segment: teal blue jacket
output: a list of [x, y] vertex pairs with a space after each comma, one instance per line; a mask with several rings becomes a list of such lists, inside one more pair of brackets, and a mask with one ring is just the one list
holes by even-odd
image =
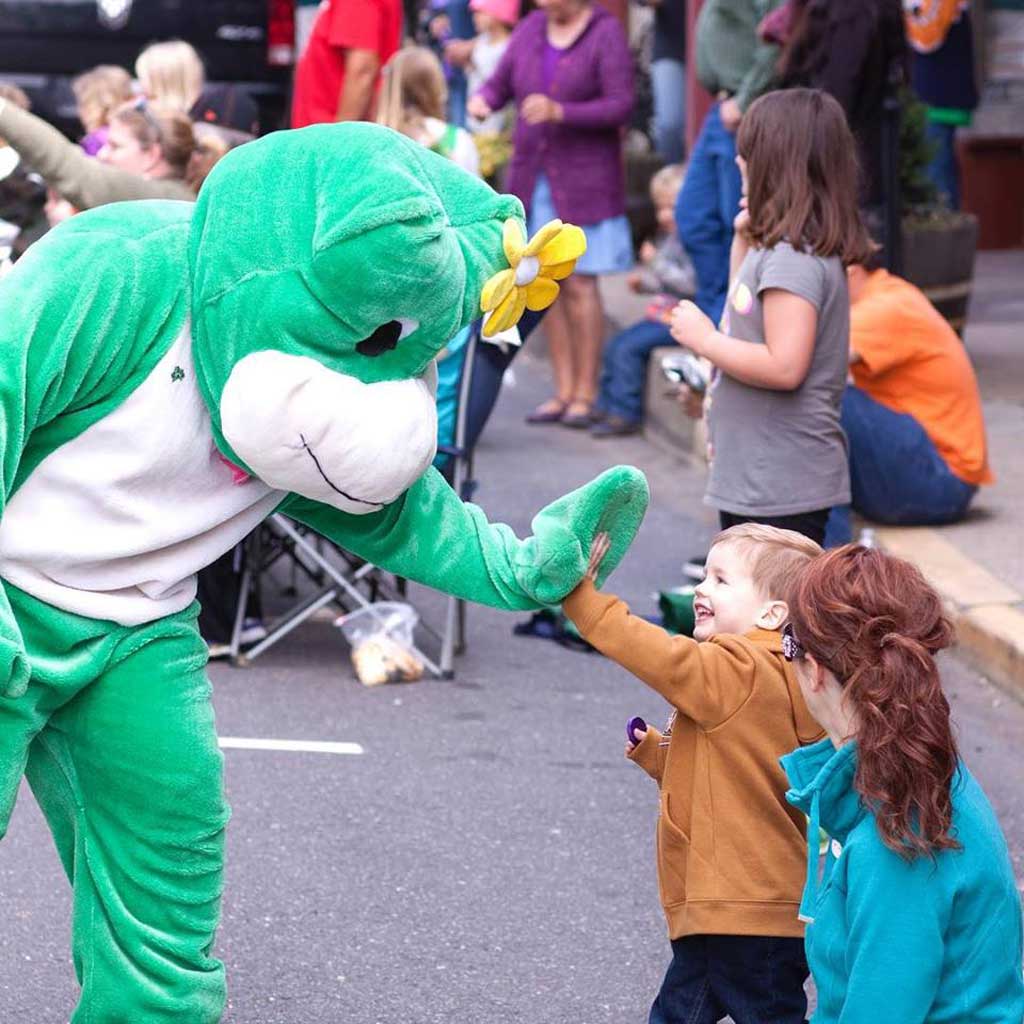
[[[788, 754], [781, 762], [793, 788], [787, 794], [788, 801], [809, 815], [808, 877], [800, 914], [806, 921], [806, 954], [819, 996], [813, 1024], [1019, 1024], [1024, 1018], [1021, 905], [1005, 840], [986, 795], [962, 762], [952, 787], [954, 835], [963, 847], [907, 862], [883, 843], [874, 818], [853, 788], [858, 753], [854, 742], [836, 750], [828, 739]], [[819, 824], [831, 838], [823, 876], [818, 882]]]

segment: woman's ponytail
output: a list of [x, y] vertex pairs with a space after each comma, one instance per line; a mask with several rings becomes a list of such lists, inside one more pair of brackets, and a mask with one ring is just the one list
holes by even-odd
[[801, 644], [838, 679], [858, 720], [856, 789], [875, 816], [882, 839], [890, 848], [908, 859], [959, 846], [952, 834], [951, 788], [958, 763], [958, 751], [951, 724], [949, 704], [942, 689], [935, 655], [953, 641], [953, 632], [938, 596], [913, 565], [875, 550], [851, 545], [828, 553], [810, 562], [797, 579], [790, 602], [791, 619]]

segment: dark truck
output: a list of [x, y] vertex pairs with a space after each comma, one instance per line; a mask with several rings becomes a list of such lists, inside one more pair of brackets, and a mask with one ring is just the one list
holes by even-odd
[[31, 98], [33, 111], [74, 137], [81, 132], [70, 84], [74, 76], [99, 64], [119, 64], [134, 75], [134, 62], [140, 51], [151, 42], [180, 38], [192, 44], [204, 60], [208, 83], [242, 85], [259, 105], [262, 131], [287, 126], [287, 104], [294, 54], [294, 0], [0, 0], [0, 79], [17, 83]]

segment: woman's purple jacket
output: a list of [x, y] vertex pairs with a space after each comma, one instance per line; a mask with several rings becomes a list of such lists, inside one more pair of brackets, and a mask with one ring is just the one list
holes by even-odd
[[549, 92], [544, 88], [542, 66], [546, 41], [547, 19], [542, 11], [534, 11], [517, 27], [495, 72], [479, 92], [491, 108], [498, 111], [513, 99], [518, 105], [531, 93], [546, 93], [562, 104], [564, 121], [529, 126], [520, 115], [515, 126], [513, 153], [506, 178], [506, 189], [520, 198], [528, 213], [538, 173], [547, 175], [559, 218], [578, 225], [590, 225], [625, 212], [625, 189], [620, 130], [629, 117], [634, 102], [632, 58], [619, 20], [595, 3], [590, 20], [581, 35], [561, 57]]

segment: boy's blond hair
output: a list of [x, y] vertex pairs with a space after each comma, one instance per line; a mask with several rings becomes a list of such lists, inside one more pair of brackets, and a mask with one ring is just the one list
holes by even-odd
[[660, 195], [667, 198], [671, 195], [673, 203], [682, 185], [685, 175], [685, 165], [681, 163], [664, 165], [651, 177], [649, 189], [652, 198], [656, 203]]
[[756, 523], [741, 523], [722, 531], [713, 538], [711, 546], [730, 544], [741, 546], [749, 565], [752, 581], [765, 598], [771, 600], [782, 600], [786, 597], [792, 577], [809, 561], [823, 552], [821, 546], [809, 538], [794, 531]]

